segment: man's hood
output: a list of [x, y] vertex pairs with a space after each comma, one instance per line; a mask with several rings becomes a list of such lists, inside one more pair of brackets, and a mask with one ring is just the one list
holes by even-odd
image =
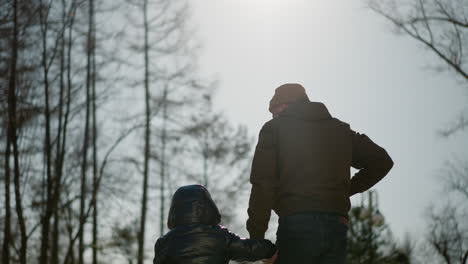
[[172, 230], [174, 228], [181, 225], [196, 224], [219, 225], [221, 218], [219, 211], [206, 188], [200, 185], [189, 185], [178, 188], [173, 197], [169, 213], [168, 222], [168, 228]]
[[318, 121], [322, 120], [331, 119], [332, 117], [324, 104], [319, 102], [315, 102], [305, 101], [306, 102], [301, 102], [290, 104], [288, 108], [281, 113], [280, 116], [293, 118], [305, 120], [310, 121]]

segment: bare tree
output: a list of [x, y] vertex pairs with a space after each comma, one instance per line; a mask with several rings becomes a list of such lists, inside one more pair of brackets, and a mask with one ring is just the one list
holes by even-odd
[[[142, 42], [130, 41], [131, 51], [143, 56], [143, 65], [135, 69], [142, 71], [142, 78], [135, 82], [143, 87], [144, 105], [143, 159], [140, 220], [140, 227], [138, 235], [138, 250], [137, 263], [142, 264], [145, 258], [145, 242], [149, 183], [149, 175], [152, 170], [151, 166], [151, 157], [156, 155], [160, 166], [159, 170], [160, 180], [159, 186], [160, 196], [160, 217], [164, 219], [165, 203], [164, 199], [167, 174], [166, 163], [164, 155], [167, 144], [167, 129], [165, 121], [161, 122], [163, 128], [157, 137], [161, 139], [156, 142], [152, 141], [156, 134], [152, 128], [159, 113], [163, 115], [159, 120], [168, 120], [168, 108], [175, 106], [167, 102], [167, 97], [170, 92], [167, 85], [177, 83], [184, 89], [188, 87], [187, 82], [188, 77], [193, 71], [191, 58], [187, 57], [186, 61], [181, 62], [180, 58], [188, 48], [188, 35], [185, 29], [187, 16], [186, 12], [188, 7], [185, 1], [153, 0], [143, 0], [139, 1], [128, 1], [132, 7], [137, 7], [138, 20], [130, 15], [127, 20], [142, 33]], [[153, 146], [160, 143], [162, 148], [156, 148]], [[164, 226], [160, 225], [160, 231], [164, 231]], [[169, 115], [174, 117], [174, 112]], [[179, 93], [184, 94], [184, 90]], [[162, 153], [157, 153], [161, 149]]]
[[165, 186], [167, 174], [166, 166], [167, 160], [166, 161], [167, 141], [167, 132], [168, 110], [168, 88], [166, 84], [164, 87], [162, 102], [163, 113], [162, 120], [161, 144], [160, 173], [160, 181], [161, 179], [160, 186], [160, 234], [164, 234], [165, 224]]
[[[98, 137], [97, 128], [97, 114], [96, 91], [96, 59], [95, 50], [94, 51], [92, 57], [92, 73], [93, 71], [92, 80], [92, 140], [93, 177], [92, 208], [93, 206], [92, 241], [92, 263], [97, 264], [98, 262], [97, 252], [98, 236], [98, 210], [97, 197], [99, 188], [98, 179], [98, 152], [97, 141]], [[94, 28], [93, 32], [95, 35], [95, 23], [92, 24]], [[93, 40], [95, 43], [95, 36], [93, 36]], [[95, 49], [96, 44], [93, 44], [94, 48]]]
[[250, 167], [252, 138], [249, 136], [246, 128], [242, 126], [235, 127], [220, 113], [213, 110], [211, 94], [207, 94], [202, 105], [200, 110], [193, 115], [191, 121], [185, 127], [184, 133], [189, 137], [182, 141], [183, 147], [186, 153], [185, 159], [192, 161], [187, 174], [189, 181], [198, 183], [206, 186], [212, 194], [215, 201], [219, 201], [218, 205], [223, 216], [223, 224], [232, 223], [235, 219], [236, 209], [243, 190], [249, 182], [248, 175]]
[[[11, 101], [15, 95], [15, 88], [16, 78], [12, 73], [16, 74], [15, 70], [12, 66], [15, 66], [16, 60], [15, 54], [16, 52], [13, 46], [18, 43], [14, 43], [17, 36], [17, 32], [15, 31], [14, 36], [12, 43], [12, 52], [11, 51], [12, 59], [12, 65], [9, 72], [10, 78], [7, 93], [8, 103], [7, 130], [5, 157], [4, 156], [5, 162], [4, 172], [5, 178], [5, 213], [3, 242], [2, 255], [2, 260], [6, 263], [4, 264], [9, 264], [10, 260], [10, 252], [11, 230], [11, 215], [10, 192], [10, 157], [11, 147], [12, 133], [16, 133], [16, 131], [12, 131], [15, 126], [14, 125], [15, 120], [13, 118], [16, 111], [11, 111], [12, 109]], [[14, 2], [14, 17], [15, 21], [14, 26], [16, 31], [17, 13], [17, 2]]]
[[[3, 123], [6, 128], [6, 136], [2, 138], [2, 150], [5, 142], [5, 163], [5, 192], [6, 208], [5, 227], [3, 240], [2, 261], [26, 263], [29, 237], [35, 228], [31, 228], [28, 234], [29, 221], [28, 211], [30, 209], [28, 197], [28, 175], [32, 170], [28, 163], [31, 155], [41, 151], [36, 151], [33, 146], [29, 144], [28, 136], [33, 137], [31, 129], [33, 120], [42, 114], [38, 108], [34, 106], [31, 99], [38, 92], [37, 83], [33, 84], [38, 69], [37, 64], [31, 61], [35, 58], [35, 53], [31, 51], [31, 43], [35, 36], [31, 33], [35, 22], [36, 3], [29, 1], [1, 1], [0, 5], [2, 9], [2, 18], [0, 22], [0, 34], [2, 41], [1, 61], [2, 66], [1, 71], [2, 75], [1, 90], [5, 92], [0, 101], [2, 112]], [[11, 222], [11, 187], [14, 188], [14, 197], [16, 213], [16, 218]]]
[[16, 207], [17, 217], [20, 228], [21, 240], [19, 259], [21, 264], [26, 264], [27, 242], [27, 237], [25, 219], [23, 213], [23, 209], [22, 198], [20, 189], [21, 185], [20, 179], [19, 156], [17, 129], [17, 97], [16, 93], [17, 71], [18, 45], [19, 47], [18, 36], [18, 0], [13, 0], [13, 28], [12, 51], [11, 66], [9, 80], [8, 103], [9, 122], [8, 131], [8, 136], [10, 145], [13, 149], [14, 171], [14, 187]]
[[443, 263], [452, 264], [468, 264], [468, 226], [466, 220], [468, 213], [468, 163], [460, 161], [456, 162], [448, 162], [445, 169], [442, 170], [443, 176], [442, 180], [445, 185], [447, 197], [446, 204], [439, 209], [434, 205], [428, 210], [429, 231], [427, 237], [428, 242], [433, 250]]
[[468, 263], [468, 242], [466, 225], [463, 221], [464, 217], [461, 217], [457, 209], [451, 205], [448, 205], [440, 211], [430, 213], [430, 219], [428, 241], [443, 262], [449, 264], [464, 264]]
[[52, 61], [54, 60], [55, 54], [51, 55], [48, 53], [49, 29], [50, 23], [49, 18], [51, 3], [45, 3], [40, 0], [40, 7], [39, 11], [42, 46], [42, 65], [43, 75], [44, 97], [45, 136], [44, 145], [44, 154], [46, 162], [46, 183], [45, 181], [46, 189], [45, 191], [46, 195], [46, 207], [44, 215], [42, 219], [42, 229], [41, 248], [40, 263], [44, 264], [48, 263], [48, 255], [50, 227], [50, 220], [53, 214], [53, 209], [52, 205], [53, 203], [52, 194], [54, 185], [52, 171], [52, 154], [51, 131], [50, 91], [50, 85], [49, 74]]
[[[466, 50], [468, 43], [468, 29], [467, 2], [463, 0], [412, 0], [401, 2], [390, 0], [371, 0], [370, 8], [390, 21], [396, 28], [399, 33], [409, 36], [421, 44], [430, 52], [435, 55], [440, 69], [445, 69], [455, 74], [465, 88], [468, 83], [468, 58]], [[445, 176], [442, 180], [447, 186], [447, 192], [461, 194], [462, 201], [459, 206], [457, 200], [451, 197], [446, 200], [447, 205], [441, 209], [431, 208], [428, 217], [429, 225], [428, 242], [435, 253], [445, 263], [467, 263], [468, 255], [468, 231], [465, 220], [468, 209], [465, 205], [468, 201], [468, 171], [466, 165], [462, 162], [458, 164], [449, 163], [444, 171]], [[442, 136], [447, 137], [468, 127], [468, 120], [463, 112], [458, 119], [447, 129], [440, 132]]]
[[10, 180], [11, 182], [10, 175], [10, 150], [11, 152], [10, 143], [10, 137], [8, 134], [7, 137], [5, 155], [4, 160], [5, 158], [4, 176], [5, 174], [5, 207], [4, 228], [3, 239], [2, 258], [5, 264], [9, 264], [10, 258], [10, 252], [11, 230], [11, 213], [10, 190]]
[[80, 212], [80, 221], [79, 244], [78, 264], [83, 264], [84, 262], [83, 256], [84, 252], [84, 226], [86, 222], [85, 207], [87, 192], [87, 178], [89, 138], [89, 132], [91, 104], [92, 74], [92, 60], [94, 49], [93, 32], [94, 0], [88, 0], [88, 23], [86, 47], [87, 60], [86, 67], [86, 109], [85, 122], [82, 160], [81, 177]]
[[137, 242], [138, 230], [138, 221], [134, 221], [129, 224], [123, 226], [119, 224], [112, 228], [112, 243], [108, 246], [118, 249], [128, 262], [128, 264], [133, 264], [134, 256], [136, 255], [135, 242]]
[[144, 259], [145, 231], [146, 224], [147, 202], [148, 182], [150, 151], [151, 126], [150, 121], [151, 114], [150, 97], [151, 97], [149, 83], [149, 76], [150, 72], [149, 65], [149, 29], [148, 6], [148, 0], [143, 0], [142, 10], [143, 16], [144, 40], [143, 46], [144, 58], [144, 75], [145, 109], [145, 121], [144, 144], [144, 162], [142, 196], [141, 205], [140, 228], [138, 235], [138, 249], [137, 264], [143, 264]]
[[[468, 82], [468, 29], [467, 2], [464, 0], [412, 0], [406, 1], [384, 0], [370, 0], [369, 5], [372, 10], [389, 20], [396, 28], [397, 32], [411, 37], [419, 43], [438, 58], [438, 69], [442, 70], [446, 69], [455, 74], [461, 81], [465, 87]], [[468, 127], [468, 120], [465, 114], [461, 114], [451, 127], [440, 132], [444, 136], [449, 136]]]
[[[202, 97], [211, 93], [205, 85], [200, 85], [196, 64], [196, 45], [188, 25], [188, 2], [184, 0], [131, 0], [137, 7], [138, 25], [144, 41], [129, 36], [136, 31], [122, 33], [117, 19], [106, 21], [105, 14], [124, 17], [128, 9], [117, 12], [112, 6], [116, 1], [72, 0], [48, 1], [0, 1], [0, 42], [9, 48], [0, 50], [0, 86], [4, 96], [0, 96], [0, 107], [2, 115], [0, 134], [9, 134], [0, 138], [1, 154], [5, 159], [0, 166], [5, 173], [5, 196], [5, 215], [0, 221], [3, 230], [2, 261], [25, 263], [27, 259], [37, 259], [39, 263], [67, 264], [104, 261], [109, 255], [99, 253], [110, 245], [104, 243], [113, 233], [113, 220], [122, 208], [115, 209], [115, 198], [126, 204], [124, 210], [132, 210], [137, 199], [141, 202], [141, 216], [135, 218], [135, 222], [121, 224], [133, 224], [133, 235], [128, 240], [129, 245], [121, 252], [131, 260], [141, 263], [145, 260], [145, 240], [150, 234], [145, 222], [153, 215], [161, 222], [159, 230], [163, 234], [169, 192], [175, 183], [187, 180], [190, 168], [176, 163], [181, 161], [174, 149], [182, 149], [185, 141], [179, 139], [188, 135], [196, 143], [198, 139], [187, 134], [187, 124], [195, 110], [206, 103]], [[122, 106], [112, 97], [128, 89], [124, 82], [114, 81], [133, 78], [118, 71], [111, 72], [109, 65], [115, 63], [115, 68], [136, 64], [134, 58], [141, 58], [142, 64], [127, 72], [141, 71], [141, 76], [135, 84], [144, 96], [144, 113], [131, 113], [120, 119], [112, 119], [109, 113]], [[232, 158], [214, 158], [210, 137], [219, 132], [232, 139], [231, 130], [235, 133], [243, 132], [226, 125], [227, 121], [219, 119], [206, 130], [219, 131], [204, 137], [206, 143], [210, 144], [210, 154], [205, 157], [205, 182], [214, 188], [222, 174], [215, 170], [215, 160], [228, 167]], [[110, 47], [133, 41], [131, 59], [126, 58], [130, 52], [115, 53]], [[142, 152], [140, 148], [129, 151], [120, 150], [141, 141], [145, 145]], [[241, 182], [238, 177], [226, 193], [235, 197], [236, 187]], [[197, 151], [195, 160], [186, 155], [188, 165], [193, 161], [202, 164], [202, 155]], [[143, 178], [142, 185], [130, 192], [127, 188]], [[147, 208], [146, 204], [155, 197], [159, 206]], [[15, 9], [18, 21], [15, 35], [13, 31]], [[13, 62], [13, 46], [17, 53], [16, 67]], [[152, 186], [150, 176], [153, 172], [156, 177]], [[131, 137], [141, 131], [144, 137]], [[122, 131], [114, 129], [117, 125], [125, 127]], [[109, 28], [107, 33], [102, 26], [107, 23]], [[113, 128], [100, 130], [103, 125]], [[125, 118], [134, 122], [124, 124]], [[196, 175], [200, 181], [201, 169]], [[128, 177], [133, 174], [145, 177]], [[108, 87], [116, 87], [112, 92]]]
[[[74, 1], [68, 6], [66, 1], [62, 0], [61, 21], [63, 28], [60, 33], [60, 41], [59, 84], [58, 115], [58, 125], [57, 129], [55, 159], [54, 165], [55, 169], [55, 181], [53, 201], [53, 222], [52, 241], [51, 262], [54, 264], [59, 264], [59, 243], [60, 237], [59, 232], [61, 217], [59, 207], [61, 199], [63, 172], [66, 150], [66, 141], [70, 107], [71, 102], [70, 98], [71, 94], [71, 84], [66, 85], [66, 77], [67, 73], [70, 69], [70, 65], [67, 65], [67, 47], [66, 38], [67, 28], [71, 33], [71, 26], [75, 17], [68, 15], [74, 11], [76, 5]], [[70, 58], [68, 58], [68, 63], [70, 63]]]
[[[3, 237], [2, 258], [5, 264], [9, 264], [10, 260], [10, 254], [11, 232], [11, 207], [10, 194], [11, 190], [10, 184], [11, 180], [10, 161], [11, 150], [10, 121], [11, 117], [10, 114], [1, 117], [7, 121], [2, 123], [7, 125], [6, 133], [6, 137], [4, 157], [4, 170], [5, 192], [5, 209]], [[3, 98], [10, 98], [10, 85], [8, 85], [8, 89], [3, 89], [1, 90], [6, 91], [6, 95], [1, 94]], [[6, 75], [9, 68], [5, 65], [2, 65], [2, 74]], [[2, 13], [2, 21], [9, 20], [8, 13]], [[2, 112], [9, 112], [8, 103], [6, 107], [2, 107]], [[2, 38], [2, 39], [2, 43], [8, 42]], [[6, 105], [3, 101], [1, 105]]]
[[404, 245], [400, 246], [394, 238], [389, 226], [385, 221], [384, 215], [380, 212], [379, 208], [377, 192], [373, 191], [367, 191], [367, 198], [362, 197], [361, 205], [352, 207], [349, 214], [349, 234], [347, 240], [347, 260], [349, 263], [364, 264], [382, 263], [383, 264], [406, 264], [411, 263], [412, 248], [411, 243], [408, 237]]
[[466, 2], [459, 0], [415, 0], [410, 2], [409, 7], [394, 1], [377, 1], [371, 1], [370, 7], [376, 12], [382, 15], [389, 20], [403, 33], [408, 35], [422, 44], [435, 54], [452, 70], [465, 80], [468, 80], [468, 71], [465, 51], [468, 26], [468, 19], [466, 15]]

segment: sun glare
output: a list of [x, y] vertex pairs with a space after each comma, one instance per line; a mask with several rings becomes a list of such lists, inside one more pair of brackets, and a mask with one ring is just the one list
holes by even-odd
[[299, 2], [304, 2], [301, 0], [244, 0], [244, 3], [256, 9], [261, 9], [273, 11], [278, 11], [288, 6], [288, 7], [297, 6], [299, 5]]

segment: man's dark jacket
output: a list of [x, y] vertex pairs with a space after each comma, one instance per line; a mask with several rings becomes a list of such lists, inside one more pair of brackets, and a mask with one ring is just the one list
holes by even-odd
[[228, 263], [230, 259], [241, 261], [253, 261], [270, 258], [276, 250], [275, 246], [268, 240], [242, 239], [236, 235], [228, 231], [225, 227], [219, 226], [221, 216], [216, 206], [207, 190], [203, 187], [199, 185], [191, 185], [179, 188], [174, 195], [171, 206], [168, 219], [168, 227], [172, 230], [168, 233], [156, 241], [155, 248], [155, 256], [153, 262], [155, 264], [217, 264]]
[[[338, 214], [346, 217], [350, 207], [349, 197], [354, 194], [366, 191], [383, 178], [393, 166], [393, 162], [385, 150], [370, 140], [367, 136], [351, 130], [349, 125], [331, 116], [323, 103], [305, 101], [292, 104], [275, 118], [266, 123], [261, 130], [253, 161], [251, 176], [252, 189], [249, 203], [247, 228], [252, 238], [263, 238], [268, 226], [270, 215], [272, 208], [280, 217], [305, 212], [321, 212]], [[351, 179], [350, 175], [351, 166], [359, 170]]]

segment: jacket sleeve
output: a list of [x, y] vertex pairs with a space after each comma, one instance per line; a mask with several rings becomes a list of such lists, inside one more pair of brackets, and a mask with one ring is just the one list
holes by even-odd
[[158, 239], [156, 243], [155, 242], [154, 251], [155, 252], [154, 255], [153, 264], [161, 264], [165, 263], [164, 260], [164, 255], [162, 251], [161, 243], [161, 239]]
[[273, 134], [273, 130], [267, 122], [260, 131], [258, 144], [257, 144], [253, 160], [250, 180], [252, 187], [249, 202], [247, 228], [251, 238], [258, 239], [262, 239], [267, 229], [276, 194], [276, 176], [277, 172], [276, 149]]
[[369, 138], [366, 135], [357, 133], [352, 130], [352, 167], [353, 167], [359, 170], [351, 179], [350, 186], [350, 196], [354, 195], [354, 194], [363, 192], [369, 189], [387, 175], [387, 174], [393, 166], [393, 162], [386, 150], [376, 144]]
[[228, 238], [229, 258], [230, 260], [241, 261], [247, 261], [251, 262], [271, 258], [276, 251], [276, 247], [271, 241], [264, 239], [243, 239], [236, 235], [226, 230]]

